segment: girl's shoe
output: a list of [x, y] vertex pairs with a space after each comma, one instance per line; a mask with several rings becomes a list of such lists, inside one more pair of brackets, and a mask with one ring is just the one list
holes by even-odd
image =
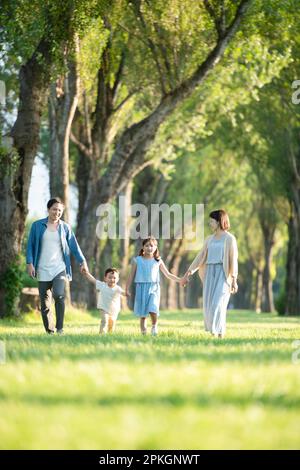
[[151, 335], [153, 336], [157, 336], [158, 334], [158, 330], [157, 325], [153, 325], [151, 329]]
[[144, 335], [148, 334], [147, 333], [147, 329], [143, 329], [142, 331], [141, 329], [141, 334]]

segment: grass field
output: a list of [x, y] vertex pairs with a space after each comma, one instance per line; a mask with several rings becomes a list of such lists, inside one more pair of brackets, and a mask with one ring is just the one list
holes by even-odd
[[203, 332], [202, 318], [197, 310], [181, 312], [161, 312], [160, 333], [156, 338], [139, 336], [138, 323], [129, 312], [121, 315], [116, 334], [99, 337], [97, 313], [89, 313], [73, 310], [66, 313], [65, 336], [49, 336], [43, 333], [42, 324], [36, 314], [28, 315], [24, 321], [0, 321], [0, 339], [6, 350], [6, 362], [0, 366], [0, 448], [5, 449], [251, 449], [300, 449], [300, 356], [293, 341], [300, 339], [300, 323], [298, 319], [278, 317], [274, 315], [240, 311], [229, 312], [227, 337], [222, 340], [215, 339]]

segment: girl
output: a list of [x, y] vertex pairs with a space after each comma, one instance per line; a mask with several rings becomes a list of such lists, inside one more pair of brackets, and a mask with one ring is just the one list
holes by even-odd
[[182, 284], [188, 281], [189, 277], [199, 270], [199, 275], [203, 283], [203, 300], [204, 320], [205, 330], [210, 332], [215, 336], [221, 338], [225, 335], [226, 327], [226, 313], [227, 307], [231, 293], [236, 293], [238, 289], [237, 281], [238, 267], [238, 253], [236, 240], [234, 236], [229, 233], [230, 225], [228, 214], [222, 209], [211, 212], [209, 222], [210, 227], [214, 233], [205, 239], [203, 247], [190, 266], [183, 279]]
[[152, 323], [151, 333], [154, 337], [158, 334], [157, 323], [157, 319], [159, 315], [160, 289], [160, 279], [159, 274], [160, 270], [169, 279], [179, 282], [183, 280], [170, 273], [160, 257], [156, 239], [151, 236], [143, 240], [142, 247], [138, 256], [133, 259], [132, 269], [126, 284], [126, 294], [130, 295], [129, 289], [134, 278], [136, 288], [134, 306], [134, 314], [140, 318], [140, 328], [143, 335], [147, 334], [147, 317], [150, 315]]

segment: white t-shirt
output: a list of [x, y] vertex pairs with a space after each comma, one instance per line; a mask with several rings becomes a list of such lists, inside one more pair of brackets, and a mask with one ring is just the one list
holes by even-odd
[[47, 228], [43, 235], [41, 242], [41, 251], [38, 264], [37, 271], [39, 281], [51, 281], [60, 273], [66, 269], [62, 249], [59, 231], [51, 231]]
[[121, 287], [117, 285], [113, 288], [109, 287], [106, 283], [98, 280], [96, 280], [96, 290], [99, 291], [98, 297], [97, 308], [101, 309], [113, 316], [117, 316], [119, 314], [121, 307], [121, 301], [120, 303], [121, 296], [124, 291]]

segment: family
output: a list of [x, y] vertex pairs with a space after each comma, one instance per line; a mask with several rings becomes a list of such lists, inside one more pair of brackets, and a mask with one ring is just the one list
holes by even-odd
[[[118, 285], [119, 273], [117, 269], [111, 267], [106, 269], [103, 281], [97, 280], [90, 274], [85, 258], [69, 225], [60, 219], [65, 208], [60, 198], [52, 198], [47, 202], [48, 217], [35, 221], [31, 227], [27, 247], [26, 259], [28, 274], [33, 278], [37, 277], [41, 307], [42, 320], [47, 334], [63, 334], [63, 329], [65, 306], [65, 282], [72, 279], [70, 254], [79, 262], [81, 274], [90, 282], [94, 284], [98, 294], [97, 308], [99, 309], [101, 318], [100, 329], [101, 334], [114, 331], [118, 315], [121, 308], [121, 296], [131, 296], [130, 289], [133, 281], [135, 285], [134, 315], [139, 318], [141, 335], [147, 334], [147, 317], [151, 318], [151, 334], [155, 337], [158, 333], [158, 323], [160, 299], [160, 272], [167, 278], [185, 286], [193, 274], [198, 271], [203, 284], [203, 309], [205, 330], [219, 338], [225, 337], [226, 329], [226, 314], [230, 295], [237, 292], [238, 254], [236, 239], [229, 231], [230, 227], [228, 214], [223, 210], [215, 210], [209, 214], [209, 224], [213, 233], [205, 239], [203, 246], [182, 278], [170, 273], [160, 256], [156, 239], [150, 236], [142, 242], [141, 250], [132, 262], [132, 267], [124, 290]], [[56, 322], [55, 329], [51, 312], [52, 295], [55, 302]]]

